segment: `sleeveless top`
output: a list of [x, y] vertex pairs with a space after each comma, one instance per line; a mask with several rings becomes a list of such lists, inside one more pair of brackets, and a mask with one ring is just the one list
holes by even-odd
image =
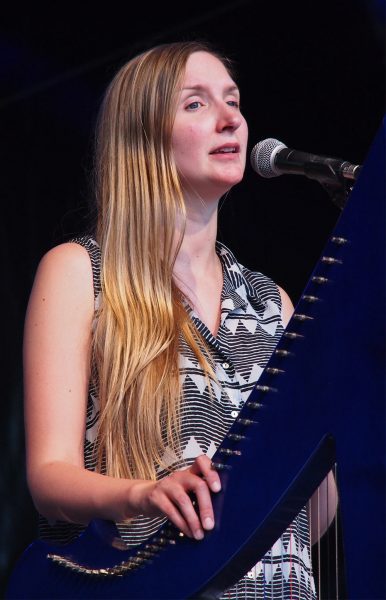
[[[170, 448], [166, 448], [163, 458], [166, 466], [174, 470], [191, 464], [198, 455], [204, 453], [211, 457], [219, 446], [261, 374], [283, 332], [280, 292], [273, 281], [260, 273], [253, 272], [238, 264], [232, 253], [223, 244], [217, 243], [216, 249], [223, 268], [223, 282], [220, 325], [216, 338], [191, 309], [190, 317], [210, 349], [214, 362], [217, 381], [208, 381], [195, 356], [181, 335], [180, 342], [180, 374], [183, 393], [181, 427], [181, 455], [177, 457]], [[271, 549], [240, 582], [225, 592], [222, 598], [231, 599], [242, 598], [271, 600], [296, 599], [306, 600], [316, 598], [311, 562], [308, 514], [305, 506], [289, 527]], [[92, 470], [96, 468], [94, 453], [99, 412], [97, 383], [94, 376], [89, 388], [84, 446], [85, 468]], [[116, 524], [128, 547], [140, 544], [159, 529], [165, 520], [160, 517], [151, 518], [139, 515], [128, 524]], [[83, 530], [83, 526], [58, 521], [52, 524], [40, 516], [39, 526], [41, 539], [68, 544]], [[91, 261], [93, 277], [95, 309], [99, 308], [101, 297], [100, 270], [100, 248], [90, 236], [71, 239], [86, 249]], [[168, 473], [160, 468], [156, 477], [161, 478]]]

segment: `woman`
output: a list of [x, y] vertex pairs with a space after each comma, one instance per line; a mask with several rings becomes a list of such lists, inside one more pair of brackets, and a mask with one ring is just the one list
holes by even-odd
[[[28, 307], [25, 335], [25, 369], [28, 478], [33, 499], [41, 515], [41, 537], [69, 542], [93, 517], [117, 521], [122, 535], [128, 544], [137, 544], [158, 529], [166, 516], [186, 535], [200, 540], [215, 525], [210, 493], [220, 491], [220, 480], [209, 461], [257, 380], [291, 315], [292, 305], [287, 295], [266, 277], [241, 267], [225, 247], [216, 243], [218, 199], [243, 178], [247, 146], [247, 126], [239, 107], [239, 92], [225, 60], [200, 43], [176, 43], [155, 48], [131, 60], [119, 72], [107, 91], [99, 120], [97, 142], [97, 185], [98, 221], [94, 239], [86, 237], [54, 248], [41, 260]], [[311, 598], [315, 592], [309, 562], [308, 520], [305, 508], [274, 548], [226, 597], [289, 597], [290, 583], [292, 597]], [[298, 556], [290, 556], [288, 542], [297, 544]], [[196, 514], [189, 493], [196, 495], [199, 509]], [[299, 565], [289, 578], [290, 559]], [[280, 569], [273, 566], [280, 555]]]

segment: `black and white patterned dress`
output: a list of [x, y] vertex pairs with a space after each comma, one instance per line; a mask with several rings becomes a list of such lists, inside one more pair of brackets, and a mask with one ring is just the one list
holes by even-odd
[[[221, 321], [217, 336], [213, 335], [192, 310], [191, 317], [197, 328], [208, 344], [214, 361], [217, 381], [210, 381], [212, 390], [208, 390], [208, 381], [194, 354], [184, 340], [180, 340], [180, 374], [183, 391], [181, 434], [181, 457], [167, 447], [163, 458], [166, 466], [176, 469], [191, 464], [198, 455], [204, 453], [211, 457], [219, 446], [261, 374], [283, 332], [281, 313], [281, 300], [278, 288], [269, 278], [239, 265], [230, 251], [218, 242], [217, 251], [223, 266], [223, 287], [221, 301]], [[316, 598], [310, 555], [309, 528], [307, 510], [304, 508], [274, 546], [241, 581], [226, 592], [223, 597], [229, 599], [242, 598], [271, 600], [296, 599], [306, 600]], [[84, 449], [86, 469], [95, 470], [94, 449], [99, 410], [98, 405], [98, 393], [94, 384], [90, 384]], [[118, 525], [121, 535], [129, 546], [139, 544], [159, 529], [164, 519], [139, 516], [131, 521], [130, 525]], [[40, 538], [67, 543], [79, 534], [83, 527], [63, 522], [49, 523], [40, 517]], [[91, 237], [73, 239], [88, 251], [92, 265], [95, 300], [95, 308], [99, 307], [101, 290], [100, 281], [100, 249]], [[167, 473], [159, 469], [158, 477], [162, 477]]]

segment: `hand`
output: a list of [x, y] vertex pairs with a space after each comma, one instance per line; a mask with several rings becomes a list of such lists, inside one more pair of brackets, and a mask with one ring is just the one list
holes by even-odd
[[[156, 482], [138, 482], [137, 491], [133, 490], [136, 499], [135, 503], [142, 514], [149, 516], [165, 516], [179, 529], [186, 535], [199, 540], [204, 537], [204, 530], [211, 530], [214, 526], [214, 516], [210, 493], [220, 491], [221, 487], [220, 479], [217, 472], [212, 469], [210, 460], [205, 454], [196, 458], [192, 466], [187, 469], [178, 471]], [[197, 513], [189, 494], [194, 493], [199, 508]]]

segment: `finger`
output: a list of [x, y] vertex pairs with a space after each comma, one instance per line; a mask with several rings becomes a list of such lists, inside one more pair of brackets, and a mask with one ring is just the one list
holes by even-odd
[[[200, 541], [204, 536], [204, 534], [200, 520], [194, 507], [191, 499], [181, 486], [175, 490], [173, 490], [173, 495], [172, 499], [178, 510], [186, 522], [194, 538]], [[205, 482], [195, 477], [199, 484], [203, 484], [205, 487], [209, 496], [208, 489]], [[195, 491], [194, 482], [190, 483], [189, 488]]]
[[190, 470], [197, 475], [202, 475], [206, 481], [209, 487], [212, 492], [219, 492], [221, 489], [221, 481], [218, 473], [212, 467], [212, 463], [208, 456], [204, 455], [201, 455], [197, 457]]
[[173, 489], [176, 485], [171, 476], [170, 476], [152, 484], [150, 491], [147, 497], [147, 504], [144, 513], [147, 516], [165, 516], [180, 530], [189, 537], [194, 537], [193, 534], [183, 516], [176, 505], [173, 500]]
[[198, 479], [194, 486], [193, 490], [195, 494], [197, 500], [198, 508], [199, 515], [202, 526], [205, 530], [209, 530], [213, 529], [214, 525], [214, 515], [211, 497], [209, 489], [207, 484], [203, 479]]
[[186, 520], [181, 513], [174, 503], [167, 498], [165, 498], [162, 504], [162, 512], [173, 524], [178, 529], [185, 535], [190, 538], [194, 538], [193, 532], [189, 526]]

